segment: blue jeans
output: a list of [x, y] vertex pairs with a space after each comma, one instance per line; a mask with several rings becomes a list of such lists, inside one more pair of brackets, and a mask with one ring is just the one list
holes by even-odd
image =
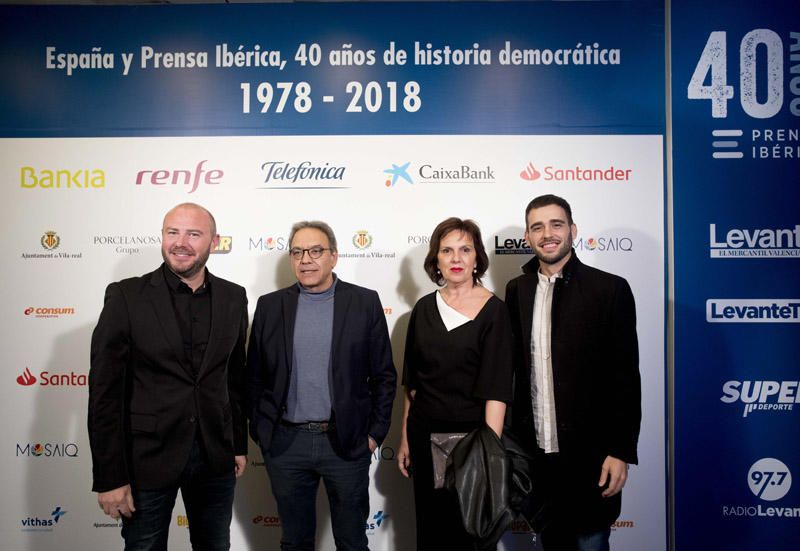
[[578, 534], [560, 531], [559, 532], [549, 531], [546, 529], [542, 535], [542, 543], [544, 551], [610, 551], [609, 541], [610, 535], [610, 529], [601, 530], [596, 532]]
[[142, 490], [132, 489], [135, 511], [130, 519], [123, 517], [122, 535], [125, 541], [125, 551], [166, 551], [170, 524], [177, 493], [180, 488], [188, 519], [192, 549], [196, 551], [228, 551], [230, 547], [230, 527], [235, 484], [234, 465], [229, 472], [221, 475], [210, 472], [199, 443], [195, 441], [188, 461], [176, 486], [153, 490]]
[[282, 530], [281, 549], [285, 551], [313, 551], [315, 546], [316, 518], [316, 500], [320, 477], [324, 482], [329, 501], [332, 529], [337, 551], [368, 551], [366, 531], [366, 521], [369, 514], [369, 469], [371, 454], [352, 460], [343, 459], [336, 454], [330, 443], [331, 434], [278, 425], [272, 440], [271, 449], [262, 451], [281, 521]]

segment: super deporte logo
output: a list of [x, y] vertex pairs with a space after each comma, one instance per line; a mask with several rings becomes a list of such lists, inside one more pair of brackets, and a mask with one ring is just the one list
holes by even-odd
[[742, 381], [736, 380], [729, 380], [722, 385], [723, 396], [719, 400], [727, 404], [741, 404], [743, 408], [742, 418], [754, 412], [783, 412], [792, 411], [794, 404], [800, 403], [800, 382], [796, 381], [746, 380]]

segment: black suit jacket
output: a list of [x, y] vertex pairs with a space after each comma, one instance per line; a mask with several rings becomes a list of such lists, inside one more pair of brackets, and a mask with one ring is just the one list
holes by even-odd
[[[577, 483], [583, 481], [596, 486], [603, 460], [609, 455], [629, 463], [638, 463], [637, 446], [641, 416], [641, 398], [638, 347], [634, 298], [626, 280], [618, 276], [584, 265], [572, 250], [572, 256], [562, 271], [562, 277], [555, 283], [551, 316], [551, 347], [559, 454], [576, 470], [576, 488], [564, 488], [565, 494], [582, 495]], [[538, 280], [539, 260], [535, 258], [523, 267], [524, 274], [509, 282], [506, 289], [506, 303], [510, 309], [515, 345], [515, 397], [512, 409], [512, 427], [519, 440], [532, 450], [537, 450], [531, 398], [531, 333], [533, 308]], [[575, 509], [575, 516], [592, 529], [607, 528], [619, 513], [620, 499], [616, 497], [599, 500], [589, 510]]]
[[[338, 280], [335, 287], [331, 364], [332, 415], [336, 425], [332, 444], [339, 455], [345, 458], [354, 458], [368, 451], [368, 436], [372, 436], [379, 445], [388, 433], [396, 387], [396, 373], [392, 358], [391, 345], [384, 313], [377, 292]], [[299, 292], [297, 284], [259, 297], [254, 318], [248, 353], [248, 384], [250, 427], [251, 436], [265, 451], [270, 449], [274, 429], [285, 412], [292, 365], [294, 330]]]
[[106, 290], [104, 307], [92, 336], [88, 423], [93, 463], [93, 491], [107, 491], [129, 483], [140, 489], [155, 489], [176, 483], [186, 463], [198, 431], [211, 468], [219, 474], [234, 469], [234, 455], [245, 455], [247, 451], [245, 404], [245, 344], [247, 325], [247, 301], [244, 288], [207, 273], [211, 287], [211, 326], [207, 348], [197, 375], [186, 358], [180, 332], [162, 267], [149, 274], [112, 283]]

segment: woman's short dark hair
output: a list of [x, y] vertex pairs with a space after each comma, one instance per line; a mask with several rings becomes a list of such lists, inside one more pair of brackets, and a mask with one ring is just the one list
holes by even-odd
[[474, 245], [476, 254], [476, 262], [475, 271], [472, 275], [474, 284], [479, 284], [482, 277], [486, 272], [489, 266], [489, 260], [482, 239], [479, 227], [474, 221], [469, 219], [463, 220], [452, 216], [438, 224], [431, 235], [428, 252], [424, 261], [424, 270], [433, 282], [440, 286], [444, 285], [445, 281], [438, 269], [438, 257], [441, 241], [448, 233], [455, 231], [470, 235]]

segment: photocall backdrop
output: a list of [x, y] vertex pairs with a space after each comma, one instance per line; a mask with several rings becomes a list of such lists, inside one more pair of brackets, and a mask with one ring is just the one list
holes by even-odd
[[800, 356], [800, 266], [800, 161], [800, 22], [796, 1], [741, 2], [672, 0], [672, 65], [675, 331], [674, 348], [674, 500], [677, 549], [800, 549], [800, 443], [798, 427]]
[[[525, 205], [538, 194], [555, 193], [571, 201], [578, 230], [576, 252], [584, 262], [627, 277], [636, 298], [643, 384], [643, 414], [639, 466], [632, 467], [620, 519], [611, 535], [615, 550], [666, 550], [664, 137], [665, 129], [665, 15], [663, 2], [597, 2], [219, 5], [138, 7], [5, 7], [0, 10], [0, 169], [7, 192], [0, 208], [2, 229], [12, 243], [0, 292], [5, 365], [2, 395], [0, 538], [7, 549], [119, 549], [119, 526], [100, 511], [91, 488], [91, 464], [86, 425], [89, 343], [108, 282], [148, 272], [160, 264], [160, 227], [164, 212], [181, 201], [196, 201], [214, 212], [222, 239], [208, 269], [247, 287], [251, 316], [258, 296], [293, 283], [286, 240], [293, 221], [323, 218], [336, 230], [340, 248], [339, 277], [379, 291], [390, 328], [396, 365], [401, 370], [408, 315], [416, 300], [435, 288], [421, 269], [432, 228], [445, 217], [473, 218], [480, 224], [492, 264], [483, 283], [502, 297], [505, 285], [531, 256], [523, 241]], [[365, 527], [373, 550], [413, 549], [413, 490], [395, 467], [402, 401], [398, 396], [391, 433], [374, 457], [371, 469], [371, 510]], [[251, 442], [248, 469], [238, 483], [232, 532], [233, 549], [277, 549], [281, 525], [259, 452]], [[524, 522], [516, 522], [503, 539], [503, 550], [529, 549], [535, 538]], [[175, 510], [169, 549], [188, 549], [187, 519], [180, 502]], [[333, 548], [325, 496], [320, 492], [318, 530], [319, 549]]]

